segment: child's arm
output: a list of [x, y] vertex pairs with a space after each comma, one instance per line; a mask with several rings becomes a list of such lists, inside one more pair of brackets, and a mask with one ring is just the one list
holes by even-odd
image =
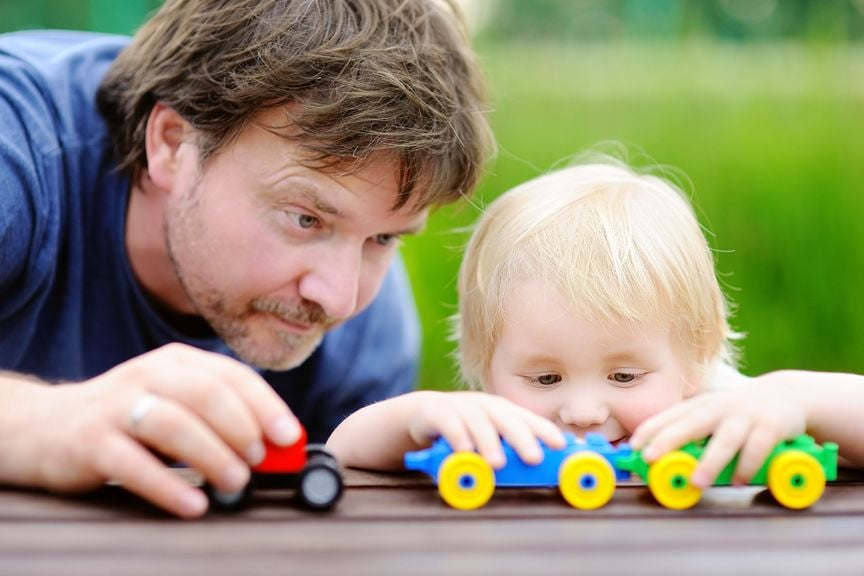
[[702, 394], [662, 412], [642, 423], [630, 439], [635, 448], [645, 448], [644, 456], [651, 461], [689, 441], [713, 435], [691, 479], [695, 486], [707, 487], [737, 452], [742, 452], [735, 474], [735, 482], [745, 483], [757, 472], [776, 443], [805, 432], [820, 442], [831, 441], [838, 443], [840, 456], [851, 466], [864, 467], [864, 376], [848, 374], [785, 370], [765, 374], [735, 388]]
[[340, 424], [327, 441], [327, 448], [346, 466], [378, 470], [402, 470], [404, 452], [428, 447], [437, 436], [444, 436], [456, 451], [477, 450], [496, 469], [504, 465], [504, 457], [499, 437], [505, 437], [524, 461], [537, 463], [542, 460], [542, 453], [537, 443], [538, 437], [551, 447], [562, 448], [565, 442], [562, 432], [551, 422], [503, 398], [479, 392], [450, 392], [418, 391], [370, 405], [352, 414]]

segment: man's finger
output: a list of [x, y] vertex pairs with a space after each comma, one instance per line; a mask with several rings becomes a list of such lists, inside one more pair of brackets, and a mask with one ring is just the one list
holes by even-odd
[[[227, 491], [235, 491], [241, 489], [249, 481], [249, 469], [219, 437], [194, 414], [184, 406], [169, 399], [159, 399], [155, 396], [149, 395], [142, 398], [133, 407], [129, 425], [129, 433], [142, 443], [162, 454], [198, 470], [207, 480], [220, 489]], [[141, 415], [141, 406], [150, 407]]]
[[101, 448], [94, 465], [105, 478], [118, 482], [127, 490], [171, 513], [184, 518], [192, 518], [200, 516], [206, 512], [208, 505], [206, 497], [200, 490], [192, 486], [168, 469], [165, 465], [130, 438], [121, 434], [114, 434], [100, 444]]

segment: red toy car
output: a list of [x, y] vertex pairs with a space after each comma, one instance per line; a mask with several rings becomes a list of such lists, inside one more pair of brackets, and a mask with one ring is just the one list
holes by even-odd
[[338, 461], [321, 444], [307, 444], [306, 430], [301, 428], [301, 436], [295, 444], [287, 447], [279, 447], [265, 441], [266, 453], [264, 460], [253, 468], [249, 483], [241, 491], [229, 493], [218, 490], [209, 484], [205, 484], [205, 491], [215, 507], [224, 510], [237, 510], [248, 505], [253, 491], [268, 489], [296, 489], [299, 500], [306, 507], [313, 510], [327, 510], [333, 507], [343, 494], [343, 481]]

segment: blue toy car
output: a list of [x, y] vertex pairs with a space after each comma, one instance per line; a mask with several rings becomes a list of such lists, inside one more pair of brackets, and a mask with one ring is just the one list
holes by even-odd
[[573, 507], [586, 510], [600, 508], [608, 502], [614, 493], [617, 481], [630, 478], [630, 473], [622, 471], [617, 462], [633, 453], [628, 443], [613, 447], [602, 434], [589, 433], [584, 440], [567, 432], [565, 448], [553, 449], [540, 442], [545, 456], [541, 463], [534, 465], [523, 462], [507, 442], [502, 441], [507, 464], [496, 471], [476, 452], [455, 452], [443, 438], [439, 438], [430, 448], [406, 454], [404, 460], [406, 469], [424, 472], [433, 478], [444, 501], [454, 508], [468, 510], [482, 507], [489, 501], [496, 487], [558, 487], [565, 500]]

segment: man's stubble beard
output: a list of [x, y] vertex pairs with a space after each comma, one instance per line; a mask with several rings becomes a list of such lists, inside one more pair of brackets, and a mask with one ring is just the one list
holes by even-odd
[[[277, 299], [261, 296], [232, 308], [228, 304], [229, 299], [215, 287], [215, 283], [204, 274], [187, 274], [178, 254], [177, 245], [186, 241], [186, 245], [197, 258], [206, 258], [207, 249], [199, 241], [206, 236], [198, 214], [200, 176], [193, 188], [174, 213], [169, 213], [164, 222], [163, 231], [165, 243], [173, 270], [186, 296], [200, 316], [208, 323], [221, 340], [242, 360], [259, 368], [271, 370], [288, 370], [302, 364], [319, 346], [327, 329], [335, 325], [337, 321], [330, 319], [319, 305], [313, 302], [303, 301], [299, 307], [292, 307]], [[268, 331], [269, 339], [277, 341], [282, 346], [276, 346], [271, 342], [269, 347], [256, 341], [249, 324], [256, 316], [265, 321], [268, 315], [292, 323], [315, 326], [316, 330], [307, 334], [300, 334], [276, 328]]]

